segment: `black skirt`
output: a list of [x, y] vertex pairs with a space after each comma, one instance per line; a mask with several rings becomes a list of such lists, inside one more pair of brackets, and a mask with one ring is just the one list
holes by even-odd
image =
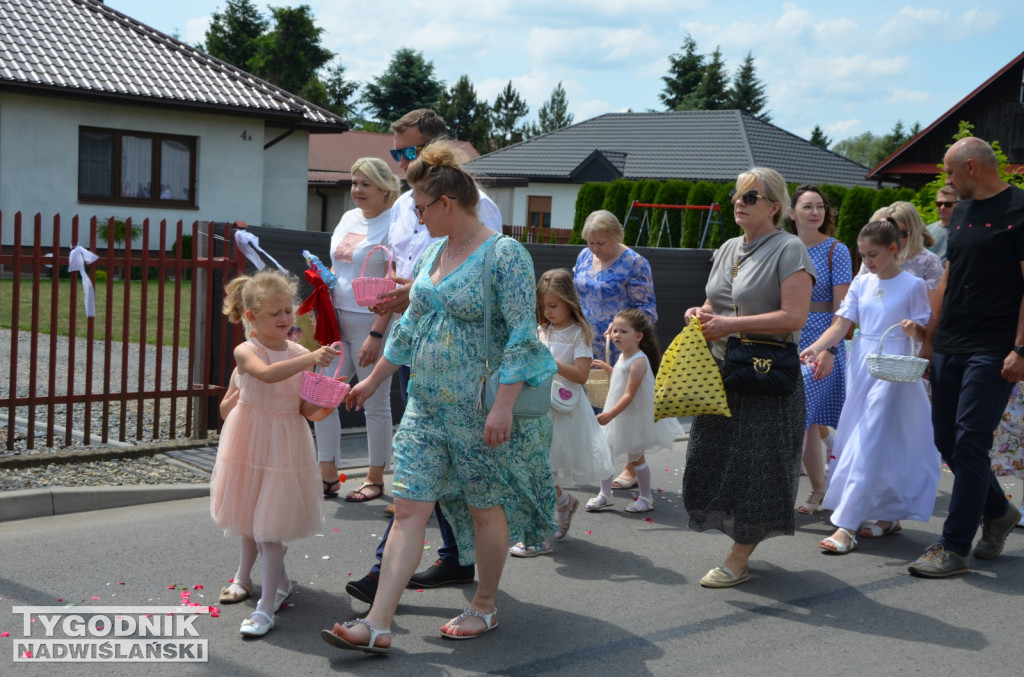
[[727, 398], [732, 417], [705, 415], [695, 416], [691, 429], [683, 480], [683, 500], [689, 516], [689, 526], [698, 531], [718, 529], [740, 544], [755, 544], [769, 537], [794, 534], [794, 511], [805, 427], [806, 407], [802, 379], [797, 379], [797, 390], [789, 396], [764, 396], [727, 392]]

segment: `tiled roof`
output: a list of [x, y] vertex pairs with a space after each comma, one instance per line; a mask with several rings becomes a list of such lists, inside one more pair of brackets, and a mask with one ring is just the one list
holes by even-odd
[[867, 168], [811, 143], [775, 126], [735, 110], [632, 113], [610, 113], [488, 154], [470, 163], [470, 168], [480, 177], [525, 177], [535, 181], [569, 181], [576, 168], [597, 149], [610, 159], [617, 154], [625, 154], [622, 179], [670, 179], [728, 181], [752, 166], [763, 166], [779, 170], [788, 182], [873, 186], [865, 177]]
[[[389, 152], [394, 146], [392, 134], [361, 131], [352, 131], [342, 134], [321, 134], [310, 138], [309, 149], [309, 183], [328, 184], [351, 180], [350, 169], [357, 159], [364, 157], [377, 157], [385, 160], [398, 178], [404, 179], [405, 173], [391, 158]], [[478, 158], [479, 154], [470, 142], [456, 141], [455, 144], [462, 148], [470, 158]]]
[[312, 131], [345, 130], [348, 122], [338, 116], [134, 20], [94, 0], [3, 0], [0, 4], [0, 86], [9, 91], [70, 94], [105, 100], [115, 99], [259, 117], [275, 123], [293, 125]]

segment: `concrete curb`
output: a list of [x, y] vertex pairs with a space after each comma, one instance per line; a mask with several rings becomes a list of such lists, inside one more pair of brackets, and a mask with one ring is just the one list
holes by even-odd
[[49, 489], [29, 489], [0, 492], [0, 522], [105, 509], [207, 496], [211, 493], [209, 484], [187, 484], [183, 485], [153, 485], [106, 487], [60, 487]]

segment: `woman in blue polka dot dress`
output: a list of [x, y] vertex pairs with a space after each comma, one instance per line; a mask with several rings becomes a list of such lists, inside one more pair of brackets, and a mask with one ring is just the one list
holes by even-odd
[[[802, 184], [792, 194], [789, 215], [798, 236], [807, 248], [818, 275], [813, 288], [807, 323], [801, 332], [799, 346], [801, 351], [817, 340], [833, 322], [833, 314], [844, 298], [852, 280], [852, 263], [848, 248], [831, 236], [834, 226], [834, 216], [826, 197], [817, 187]], [[822, 451], [822, 441], [832, 439], [828, 427], [835, 427], [838, 423], [845, 396], [845, 348], [842, 341], [836, 350], [834, 369], [827, 378], [817, 380], [812, 377], [810, 369], [804, 367], [804, 379], [807, 413], [803, 453], [803, 464], [811, 483], [812, 491], [806, 502], [796, 509], [801, 513], [812, 514], [819, 510], [826, 488], [825, 460]]]

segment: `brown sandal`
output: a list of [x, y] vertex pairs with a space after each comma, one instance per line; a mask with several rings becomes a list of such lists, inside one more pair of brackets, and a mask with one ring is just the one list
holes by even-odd
[[[383, 483], [378, 484], [374, 483], [364, 482], [358, 489], [351, 492], [346, 496], [345, 501], [350, 502], [361, 503], [380, 498], [384, 495], [384, 487]], [[367, 497], [363, 492], [367, 487], [376, 487], [379, 491], [376, 495]]]

